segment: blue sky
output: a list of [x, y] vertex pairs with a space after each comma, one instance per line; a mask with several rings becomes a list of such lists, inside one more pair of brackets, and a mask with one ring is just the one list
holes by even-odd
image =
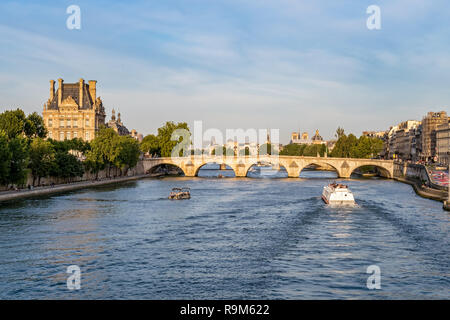
[[[76, 82], [80, 78], [98, 80], [98, 92], [106, 106], [109, 119], [112, 108], [119, 110], [126, 125], [145, 134], [152, 133], [167, 120], [186, 121], [203, 120], [203, 128], [280, 128], [281, 143], [288, 142], [290, 132], [298, 130], [312, 132], [318, 128], [324, 138], [331, 138], [338, 125], [358, 135], [364, 130], [383, 130], [403, 120], [420, 119], [429, 111], [449, 110], [450, 88], [450, 2], [443, 0], [339, 0], [276, 0], [272, 1], [256, 0], [114, 1], [13, 1], [1, 0], [0, 5], [0, 109], [22, 107], [26, 112], [41, 111], [43, 103], [48, 99], [49, 80], [61, 77], [67, 82]], [[81, 8], [81, 30], [66, 29], [66, 8], [73, 3]], [[382, 30], [368, 30], [366, 8], [373, 3], [381, 8]]]

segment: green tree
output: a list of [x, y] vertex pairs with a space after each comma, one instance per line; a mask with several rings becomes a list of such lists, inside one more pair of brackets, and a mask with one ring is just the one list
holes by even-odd
[[136, 140], [128, 136], [119, 136], [112, 128], [101, 128], [92, 142], [90, 143], [91, 148], [86, 153], [86, 159], [85, 163], [87, 169], [98, 176], [98, 172], [106, 167], [108, 171], [107, 175], [110, 176], [110, 168], [115, 167], [121, 169], [134, 167], [138, 162], [140, 153], [139, 144]]
[[127, 169], [134, 167], [137, 163], [139, 159], [140, 152], [139, 143], [133, 138], [129, 136], [118, 136], [115, 140], [116, 155], [114, 159], [114, 165], [121, 170], [125, 168]]
[[28, 116], [25, 121], [23, 130], [25, 135], [29, 138], [37, 137], [44, 138], [45, 138], [47, 134], [47, 130], [44, 124], [43, 118], [36, 112], [31, 113], [33, 114], [28, 115]]
[[370, 158], [371, 156], [371, 144], [370, 140], [371, 139], [366, 136], [360, 136], [360, 137], [357, 142], [357, 144], [353, 146], [350, 152], [350, 157], [355, 158]]
[[29, 167], [33, 176], [33, 186], [37, 178], [39, 186], [41, 178], [49, 175], [54, 164], [55, 152], [52, 143], [41, 138], [35, 138], [30, 142], [29, 153], [30, 160], [29, 163]]
[[95, 148], [94, 150], [90, 149], [86, 154], [86, 158], [84, 162], [84, 165], [87, 170], [92, 173], [96, 175], [96, 179], [98, 178], [98, 174], [101, 170], [105, 169], [106, 165], [105, 160], [104, 160], [102, 155], [98, 152], [97, 153]]
[[8, 137], [4, 131], [0, 131], [0, 185], [6, 185], [9, 183], [10, 173], [11, 155], [12, 157], [11, 151], [9, 147]]
[[282, 151], [280, 151], [280, 155], [293, 156], [303, 156], [303, 153], [305, 149], [307, 146], [306, 144], [297, 144], [293, 143], [285, 146], [284, 147]]
[[345, 131], [344, 128], [342, 128], [339, 126], [336, 131], [336, 134], [335, 135], [337, 139], [339, 139], [343, 136], [345, 135]]
[[383, 141], [378, 138], [371, 138], [366, 136], [362, 136], [358, 139], [353, 134], [347, 135], [349, 136], [344, 135], [339, 138], [336, 144], [331, 153], [331, 157], [354, 158], [370, 158], [375, 156], [381, 152], [383, 148]]
[[[161, 157], [171, 157], [173, 149], [180, 143], [183, 143], [184, 149], [187, 154], [187, 147], [190, 145], [190, 139], [187, 140], [188, 137], [184, 137], [180, 136], [177, 140], [172, 140], [172, 134], [178, 129], [186, 130], [189, 135], [190, 133], [187, 123], [183, 122], [181, 123], [168, 122], [162, 127], [158, 128], [158, 139], [161, 152]], [[179, 156], [183, 155], [181, 149]]]
[[10, 167], [9, 172], [9, 180], [8, 178], [10, 184], [22, 185], [24, 183], [28, 173], [27, 168], [29, 153], [29, 149], [27, 139], [18, 136], [9, 140], [9, 147], [11, 155]]
[[224, 146], [217, 146], [212, 150], [211, 155], [224, 156], [227, 154], [227, 148]]
[[262, 144], [259, 148], [259, 155], [273, 155], [277, 154], [278, 150], [277, 151], [274, 145], [272, 148], [272, 145], [268, 143], [264, 144]]
[[315, 157], [318, 155], [322, 157], [325, 155], [326, 149], [326, 145], [322, 144], [313, 144], [306, 146], [306, 147], [303, 152], [303, 155], [306, 156], [310, 156]]
[[84, 170], [83, 163], [75, 156], [71, 154], [65, 152], [56, 152], [54, 159], [54, 164], [51, 170], [51, 174], [52, 176], [64, 179], [65, 181], [69, 180], [70, 181], [74, 178], [83, 176]]
[[250, 155], [250, 151], [249, 147], [246, 146], [244, 149], [240, 149], [239, 154], [241, 156], [248, 156]]
[[161, 150], [160, 143], [157, 136], [151, 134], [146, 136], [145, 136], [141, 143], [140, 148], [142, 152], [147, 153], [147, 151], [150, 155], [155, 156], [161, 156]]
[[107, 176], [110, 176], [110, 169], [113, 164], [118, 153], [116, 146], [118, 135], [112, 128], [101, 128], [97, 133], [96, 137], [90, 142], [91, 148], [86, 154], [87, 165], [91, 172], [98, 174], [99, 171], [107, 167], [108, 172]]
[[380, 154], [382, 151], [384, 147], [384, 143], [382, 139], [378, 138], [374, 137], [376, 138], [370, 138], [370, 149], [371, 157], [374, 157]]
[[8, 110], [0, 114], [0, 130], [3, 130], [10, 139], [14, 138], [20, 135], [24, 132], [24, 129], [26, 121], [25, 113], [20, 109], [14, 110]]

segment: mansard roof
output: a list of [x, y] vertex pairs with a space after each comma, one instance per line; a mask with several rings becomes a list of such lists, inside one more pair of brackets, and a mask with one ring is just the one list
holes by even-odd
[[[80, 83], [62, 83], [63, 89], [62, 101], [63, 101], [70, 96], [80, 107], [80, 100], [79, 93]], [[82, 109], [92, 109], [95, 103], [90, 95], [89, 88], [89, 84], [85, 83], [83, 87], [83, 105]], [[60, 88], [58, 88], [55, 93], [54, 98], [50, 102], [48, 106], [48, 110], [57, 110], [59, 106], [58, 105], [58, 97]]]

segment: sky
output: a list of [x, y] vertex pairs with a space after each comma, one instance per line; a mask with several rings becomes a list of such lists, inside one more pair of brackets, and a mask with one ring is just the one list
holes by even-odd
[[[0, 8], [0, 111], [20, 107], [27, 113], [40, 112], [49, 95], [49, 80], [63, 78], [66, 83], [75, 83], [81, 78], [97, 81], [97, 95], [101, 96], [109, 119], [113, 108], [121, 112], [124, 125], [146, 135], [154, 132], [167, 121], [193, 122], [203, 120], [203, 128], [234, 129], [279, 129], [281, 143], [288, 143], [292, 131], [307, 131], [312, 135], [317, 128], [325, 139], [333, 138], [338, 125], [358, 136], [365, 130], [384, 130], [402, 121], [412, 119], [420, 120], [428, 111], [450, 111], [450, 4], [448, 0], [272, 0], [243, 0], [57, 1], [15, 1], [1, 0]], [[366, 12], [369, 5], [378, 5], [381, 11], [381, 30], [369, 30], [365, 24], [369, 16]], [[77, 4], [81, 11], [81, 29], [68, 29], [66, 8]]]

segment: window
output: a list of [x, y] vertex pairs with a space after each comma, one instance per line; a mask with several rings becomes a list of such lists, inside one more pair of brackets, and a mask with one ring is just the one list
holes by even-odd
[[49, 138], [52, 139], [53, 138], [52, 133], [53, 132], [49, 132]]
[[85, 124], [87, 128], [88, 126], [89, 128], [89, 118], [88, 120], [87, 118], [85, 123], [87, 124]]
[[51, 127], [52, 127], [52, 119], [49, 119], [48, 122], [48, 126]]
[[85, 140], [89, 140], [90, 138], [89, 132], [86, 132], [85, 135]]
[[59, 124], [60, 128], [64, 128], [64, 120], [62, 119], [61, 118], [59, 122], [61, 123]]
[[75, 132], [77, 131], [73, 132], [73, 138], [77, 138], [77, 132]]
[[71, 138], [71, 132], [67, 132], [66, 135], [67, 139], [70, 140]]
[[78, 127], [78, 121], [75, 117], [75, 119], [73, 119], [73, 127], [76, 128]]
[[67, 119], [67, 127], [71, 127], [71, 120], [69, 119]]
[[60, 141], [63, 141], [64, 139], [64, 132], [60, 132]]

